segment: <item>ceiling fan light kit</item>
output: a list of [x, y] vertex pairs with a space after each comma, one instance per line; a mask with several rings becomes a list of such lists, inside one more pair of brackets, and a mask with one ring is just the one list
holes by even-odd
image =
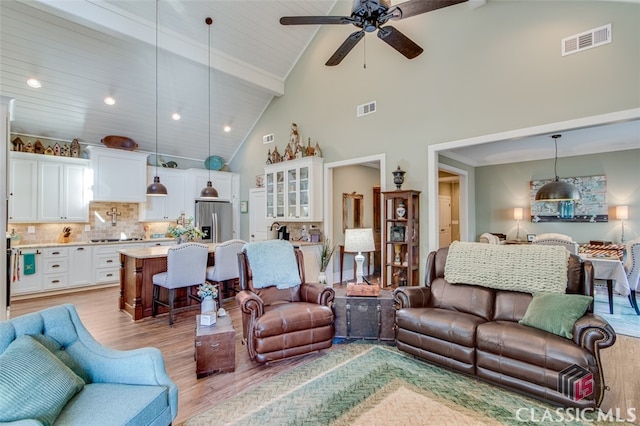
[[573, 185], [567, 182], [560, 181], [557, 172], [557, 141], [561, 136], [559, 133], [551, 136], [553, 138], [555, 146], [555, 150], [554, 171], [555, 177], [554, 181], [543, 185], [537, 192], [535, 198], [536, 201], [562, 201], [579, 200], [581, 197], [579, 190]]
[[316, 25], [331, 24], [338, 25], [351, 24], [361, 29], [351, 34], [347, 38], [328, 60], [325, 65], [330, 66], [338, 65], [363, 37], [366, 32], [379, 31], [376, 36], [410, 60], [422, 54], [423, 49], [397, 29], [390, 25], [383, 26], [390, 20], [399, 20], [468, 1], [469, 0], [411, 0], [392, 6], [390, 0], [354, 0], [351, 16], [304, 16], [282, 17], [279, 22], [283, 25]]
[[158, 154], [158, 24], [159, 20], [158, 7], [158, 0], [156, 0], [155, 7], [156, 5], [156, 22], [155, 59], [156, 63], [155, 70], [155, 102], [156, 106], [155, 129], [156, 160], [154, 182], [146, 188], [146, 196], [167, 196], [167, 188], [161, 183], [157, 172], [158, 168], [157, 162]]
[[211, 25], [213, 21], [211, 17], [206, 17], [205, 22], [208, 27], [208, 138], [209, 156], [205, 161], [205, 165], [208, 170], [208, 180], [206, 186], [200, 191], [200, 198], [210, 199], [214, 199], [218, 198], [218, 191], [213, 187], [211, 179], [211, 174], [210, 172], [211, 168], [208, 163], [212, 159], [211, 154]]

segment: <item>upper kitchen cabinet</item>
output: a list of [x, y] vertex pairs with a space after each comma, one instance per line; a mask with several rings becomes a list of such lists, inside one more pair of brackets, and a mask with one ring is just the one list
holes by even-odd
[[266, 166], [265, 171], [266, 201], [266, 210], [267, 218], [291, 221], [322, 221], [323, 171], [323, 158], [317, 157], [306, 157], [301, 159], [291, 160]]
[[90, 198], [90, 177], [88, 160], [64, 157], [50, 156], [16, 152], [10, 152], [10, 178], [9, 221], [14, 223], [21, 222], [88, 222], [88, 210]]
[[[189, 216], [188, 209], [192, 209], [193, 199], [188, 203], [189, 198], [186, 191], [187, 171], [183, 170], [166, 168], [158, 168], [157, 173], [161, 182], [167, 189], [167, 197], [146, 197], [146, 202], [140, 205], [140, 221], [174, 221], [178, 219], [183, 211]], [[156, 171], [156, 167], [148, 167], [147, 176], [149, 183], [153, 182]]]
[[146, 168], [147, 154], [143, 153], [106, 148], [95, 146], [86, 147], [90, 154], [91, 166], [93, 173], [93, 201], [133, 202], [145, 202], [147, 182], [146, 177]]
[[223, 201], [228, 201], [232, 202], [239, 197], [239, 174], [230, 172], [212, 171], [201, 169], [188, 169], [190, 178], [187, 190], [190, 196], [194, 198], [199, 198], [201, 190], [206, 186], [210, 179], [213, 187], [218, 191], [218, 200]]

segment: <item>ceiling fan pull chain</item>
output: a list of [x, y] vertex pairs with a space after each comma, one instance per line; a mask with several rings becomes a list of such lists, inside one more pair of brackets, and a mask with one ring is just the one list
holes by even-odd
[[363, 68], [366, 69], [366, 37], [363, 37]]

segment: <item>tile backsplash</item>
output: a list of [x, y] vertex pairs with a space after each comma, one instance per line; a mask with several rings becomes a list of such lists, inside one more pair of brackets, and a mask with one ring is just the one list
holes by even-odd
[[[139, 204], [135, 203], [100, 202], [91, 202], [89, 208], [89, 222], [75, 223], [22, 223], [18, 224], [8, 223], [8, 232], [14, 231], [21, 236], [21, 241], [17, 244], [39, 244], [56, 243], [64, 227], [72, 228], [69, 242], [87, 242], [92, 239], [113, 238], [145, 238], [145, 226], [149, 227], [149, 234], [164, 234], [171, 222], [139, 222]], [[112, 217], [107, 213], [112, 213], [114, 208], [117, 213], [115, 226], [112, 225]], [[30, 225], [35, 228], [35, 232], [31, 233], [27, 232]], [[85, 231], [85, 225], [90, 225], [90, 231]]]

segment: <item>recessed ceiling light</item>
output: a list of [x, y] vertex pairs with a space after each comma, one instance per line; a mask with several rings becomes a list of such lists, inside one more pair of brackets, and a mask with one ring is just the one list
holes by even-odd
[[227, 125], [226, 126], [225, 125], [223, 129], [225, 133], [226, 131], [227, 133], [231, 131], [231, 127]]
[[172, 115], [172, 119], [176, 121], [180, 120], [181, 119], [181, 115], [178, 113], [173, 113]]
[[41, 88], [42, 86], [39, 80], [38, 80], [34, 78], [30, 78], [26, 80], [28, 85], [29, 86], [33, 88]]
[[111, 106], [115, 104], [116, 102], [114, 98], [110, 96], [106, 96], [104, 100], [105, 104], [109, 105]]

